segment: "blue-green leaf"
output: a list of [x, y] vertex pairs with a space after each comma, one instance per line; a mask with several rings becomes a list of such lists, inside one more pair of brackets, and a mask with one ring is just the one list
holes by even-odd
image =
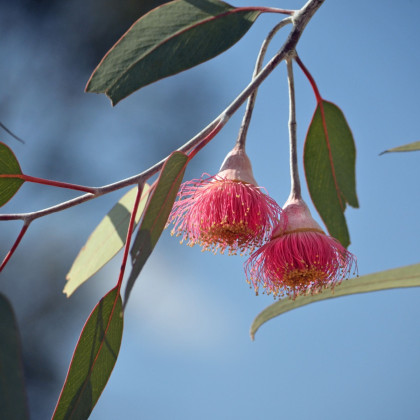
[[170, 213], [183, 177], [188, 160], [188, 156], [181, 152], [175, 152], [170, 155], [161, 171], [157, 184], [145, 211], [143, 219], [130, 252], [133, 266], [127, 284], [124, 297], [124, 305], [126, 305], [129, 295], [134, 284], [143, 267], [154, 248], [165, 226]]
[[[108, 262], [121, 250], [125, 243], [126, 239], [129, 222], [137, 192], [137, 187], [134, 187], [124, 195], [99, 224], [92, 233], [85, 244], [80, 251], [66, 277], [67, 282], [63, 291], [68, 297], [82, 284], [92, 276]], [[136, 215], [135, 227], [140, 219], [147, 201], [150, 190], [150, 185], [144, 184], [141, 199]]]
[[395, 269], [388, 270], [346, 280], [340, 285], [335, 287], [333, 291], [326, 290], [319, 294], [298, 297], [294, 300], [290, 299], [282, 299], [269, 306], [260, 313], [254, 320], [251, 326], [250, 331], [251, 338], [254, 339], [255, 334], [260, 327], [266, 322], [284, 313], [308, 304], [328, 299], [336, 298], [353, 294], [363, 293], [397, 288], [414, 287], [420, 286], [420, 264], [416, 264]]
[[237, 8], [218, 0], [175, 0], [154, 9], [140, 18], [111, 49], [96, 68], [87, 84], [86, 92], [106, 93], [114, 105], [141, 87], [195, 66], [216, 56], [232, 46], [247, 32], [261, 12], [255, 9]]
[[122, 302], [117, 286], [101, 299], [90, 315], [82, 331], [73, 355], [70, 367], [53, 416], [53, 420], [84, 420], [88, 418], [100, 396], [111, 374], [117, 359], [122, 339], [123, 323]]

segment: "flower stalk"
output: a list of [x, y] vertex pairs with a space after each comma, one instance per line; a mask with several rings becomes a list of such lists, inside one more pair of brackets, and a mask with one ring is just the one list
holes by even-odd
[[290, 198], [297, 199], [301, 199], [301, 188], [298, 168], [297, 147], [297, 133], [296, 110], [294, 81], [293, 68], [293, 55], [292, 53], [288, 59], [286, 59], [289, 91], [289, 131], [290, 153], [290, 163], [291, 185], [291, 189]]

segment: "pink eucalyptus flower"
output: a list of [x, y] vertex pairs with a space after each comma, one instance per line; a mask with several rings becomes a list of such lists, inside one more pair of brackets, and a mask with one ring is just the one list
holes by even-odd
[[250, 161], [244, 151], [235, 148], [228, 154], [218, 174], [204, 179], [188, 181], [181, 186], [178, 198], [173, 207], [168, 223], [175, 223], [171, 234], [182, 235], [181, 243], [185, 240], [191, 246], [198, 244], [205, 250], [219, 251], [223, 253], [226, 249], [231, 254], [252, 252], [255, 247], [259, 247], [270, 237], [274, 223], [280, 216], [281, 210], [277, 203], [267, 195], [258, 187], [253, 175]]
[[332, 237], [325, 234], [317, 222], [313, 219], [307, 206], [302, 199], [289, 199], [286, 203], [283, 210], [283, 218], [287, 218], [283, 226], [279, 225], [274, 229], [271, 240], [251, 255], [245, 265], [248, 283], [252, 285], [257, 294], [261, 286], [267, 294], [273, 294], [275, 298], [286, 295], [294, 299], [300, 295], [319, 293], [323, 289], [328, 287], [333, 288], [349, 275], [356, 258], [341, 245], [339, 241]]

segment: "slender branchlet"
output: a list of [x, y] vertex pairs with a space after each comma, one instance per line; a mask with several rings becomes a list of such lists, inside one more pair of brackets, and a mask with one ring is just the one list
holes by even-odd
[[294, 54], [290, 54], [290, 56], [286, 59], [289, 91], [289, 129], [290, 151], [290, 162], [291, 184], [291, 188], [290, 199], [301, 199], [301, 188], [298, 169], [297, 148], [297, 133], [296, 110], [294, 80], [293, 69], [293, 58]]
[[[258, 89], [255, 89], [251, 94], [248, 99], [244, 116], [241, 124], [236, 143], [237, 147], [241, 150], [245, 150], [246, 139], [249, 126], [255, 104]], [[269, 45], [272, 40], [279, 30], [288, 24], [292, 23], [292, 19], [293, 18], [289, 17], [284, 19], [271, 30], [266, 38], [263, 42], [258, 55], [252, 77], [253, 81], [261, 70], [264, 59]]]
[[10, 130], [2, 123], [0, 121], [0, 128], [1, 128], [5, 131], [12, 137], [23, 144], [25, 144], [25, 141], [16, 135]]

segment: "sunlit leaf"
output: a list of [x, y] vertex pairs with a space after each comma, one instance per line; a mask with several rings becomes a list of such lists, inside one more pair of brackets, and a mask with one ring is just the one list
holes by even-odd
[[244, 8], [235, 8], [219, 0], [175, 0], [158, 7], [140, 18], [112, 48], [94, 71], [86, 87], [87, 92], [106, 93], [114, 105], [127, 96], [144, 86], [197, 65], [218, 55], [236, 43], [249, 29], [261, 12]]
[[420, 149], [420, 141], [416, 141], [408, 144], [393, 148], [383, 151], [380, 155], [391, 152], [402, 152], [415, 151], [419, 151]]
[[11, 305], [7, 298], [0, 294], [0, 418], [10, 420], [20, 420], [29, 419], [29, 414], [25, 390], [23, 366], [21, 355], [21, 348], [19, 332], [13, 310]]
[[304, 149], [304, 166], [309, 191], [313, 202], [331, 235], [336, 238], [346, 247], [350, 244], [350, 239], [344, 213], [347, 203], [354, 207], [358, 207], [358, 201], [356, 193], [355, 168], [356, 152], [352, 133], [342, 112], [336, 105], [327, 101], [321, 101], [317, 106], [307, 134]]
[[335, 287], [334, 292], [328, 289], [319, 294], [298, 297], [294, 300], [290, 299], [282, 299], [269, 306], [260, 313], [254, 320], [251, 326], [250, 331], [251, 338], [254, 339], [255, 334], [260, 327], [267, 321], [284, 313], [308, 304], [320, 301], [349, 295], [390, 289], [420, 286], [420, 264], [416, 264], [395, 269], [388, 270], [346, 280], [340, 285]]
[[135, 239], [131, 250], [132, 264], [133, 266], [127, 284], [124, 297], [124, 305], [126, 305], [128, 298], [135, 281], [155, 246], [165, 226], [174, 202], [187, 165], [188, 156], [180, 152], [173, 152], [163, 167], [155, 189], [151, 197], [138, 232]]
[[1, 175], [21, 175], [22, 173], [19, 163], [11, 149], [5, 144], [0, 142], [0, 206], [2, 206], [8, 202], [15, 194], [19, 190], [20, 186], [24, 183], [24, 180], [17, 178], [2, 178]]
[[[68, 297], [82, 284], [93, 275], [116, 255], [122, 248], [125, 243], [130, 218], [137, 192], [137, 187], [134, 187], [122, 197], [94, 230], [83, 247], [80, 251], [66, 277], [67, 282], [63, 291]], [[138, 210], [136, 214], [136, 225], [140, 219], [147, 201], [150, 189], [149, 185], [145, 184], [143, 188], [142, 194]]]
[[122, 303], [118, 288], [114, 288], [100, 300], [90, 315], [82, 331], [72, 358], [71, 364], [62, 390], [53, 416], [54, 420], [64, 419], [69, 420], [83, 420], [88, 418], [103, 390], [110, 376], [118, 356], [122, 338], [123, 324]]

